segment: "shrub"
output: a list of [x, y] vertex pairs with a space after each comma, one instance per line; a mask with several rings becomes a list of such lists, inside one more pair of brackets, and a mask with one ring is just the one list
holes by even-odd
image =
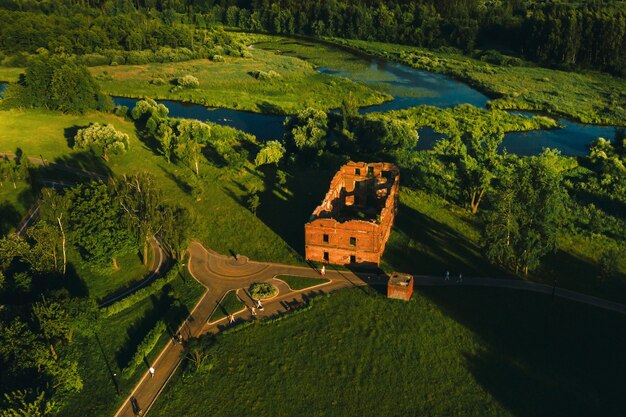
[[177, 85], [183, 88], [197, 88], [199, 85], [199, 80], [195, 77], [191, 75], [186, 75], [177, 79]]
[[162, 78], [158, 77], [153, 79], [150, 81], [150, 84], [155, 85], [163, 85], [167, 84], [167, 81]]
[[109, 154], [115, 154], [124, 153], [128, 148], [128, 135], [115, 129], [112, 124], [103, 125], [95, 123], [84, 129], [79, 129], [74, 138], [75, 143], [74, 146], [77, 149], [97, 149], [101, 152], [104, 159], [108, 160]]
[[153, 295], [161, 291], [164, 287], [175, 279], [181, 271], [182, 265], [176, 265], [164, 276], [156, 280], [150, 285], [140, 289], [128, 296], [112, 304], [101, 309], [102, 317], [106, 318], [118, 313]]
[[123, 371], [123, 376], [128, 379], [141, 363], [143, 363], [145, 357], [153, 350], [161, 336], [166, 331], [166, 324], [162, 321], [158, 321], [153, 329], [151, 329], [138, 346], [136, 351], [127, 366]]
[[270, 80], [278, 78], [281, 78], [281, 75], [277, 72], [273, 70], [267, 71], [258, 70], [254, 70], [254, 71], [249, 72], [250, 75], [259, 80]]
[[211, 59], [214, 62], [224, 62], [224, 57], [222, 55], [216, 54], [212, 56]]
[[250, 286], [249, 291], [252, 298], [256, 300], [261, 299], [265, 299], [270, 298], [274, 296], [278, 293], [278, 288], [273, 285], [269, 283], [255, 283]]

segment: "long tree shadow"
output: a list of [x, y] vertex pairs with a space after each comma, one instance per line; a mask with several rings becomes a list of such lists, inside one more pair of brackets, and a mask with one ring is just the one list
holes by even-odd
[[450, 227], [427, 216], [406, 205], [401, 203], [383, 259], [386, 264], [395, 270], [414, 273], [442, 275], [448, 270], [451, 274], [478, 275], [483, 275], [493, 274], [502, 275], [502, 271], [493, 267], [481, 254], [481, 248]]
[[520, 291], [464, 287], [456, 288], [423, 287], [417, 290], [420, 294], [436, 304], [448, 316], [473, 332], [486, 348], [477, 353], [465, 353], [466, 365], [476, 380], [501, 404], [517, 416], [565, 416], [622, 415], [624, 402], [623, 395], [626, 390], [626, 381], [623, 377], [626, 371], [626, 331], [626, 316], [544, 295]]
[[0, 203], [0, 236], [3, 236], [7, 233], [18, 224], [21, 218], [21, 215], [13, 205], [5, 201]]
[[611, 277], [604, 277], [600, 265], [596, 263], [584, 259], [559, 249], [557, 252], [548, 255], [544, 260], [542, 265], [538, 271], [531, 276], [534, 280], [543, 282], [549, 284], [553, 284], [555, 280], [558, 286], [584, 293], [601, 297], [620, 302], [626, 302], [626, 275], [616, 271]]

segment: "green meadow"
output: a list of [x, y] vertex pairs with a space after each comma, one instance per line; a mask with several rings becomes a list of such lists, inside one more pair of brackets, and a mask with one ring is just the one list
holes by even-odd
[[531, 416], [620, 415], [626, 365], [622, 353], [626, 346], [626, 334], [616, 331], [626, 325], [624, 316], [536, 294], [506, 290], [470, 288], [419, 288], [409, 303], [389, 299], [370, 288], [357, 288], [314, 299], [310, 310], [274, 321], [262, 322], [217, 336], [203, 365], [197, 370], [190, 364], [179, 371], [158, 400], [151, 413], [157, 417], [174, 415], [197, 416], [267, 415], [278, 416], [400, 416], [417, 415], [440, 416]]

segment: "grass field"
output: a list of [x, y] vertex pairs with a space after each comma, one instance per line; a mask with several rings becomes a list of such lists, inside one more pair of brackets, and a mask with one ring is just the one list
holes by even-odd
[[[37, 110], [20, 111], [19, 110], [0, 111], [0, 151], [14, 151], [17, 143], [26, 155], [37, 156], [41, 155], [47, 159], [104, 173], [111, 172], [120, 175], [125, 173], [150, 172], [157, 178], [166, 200], [186, 206], [195, 214], [197, 224], [195, 237], [213, 249], [225, 254], [232, 250], [255, 259], [298, 264], [299, 258], [296, 252], [275, 232], [241, 204], [247, 194], [248, 182], [258, 183], [262, 188], [264, 179], [251, 169], [236, 173], [208, 165], [202, 165], [200, 178], [196, 179], [188, 168], [168, 163], [138, 138], [133, 123], [109, 114], [94, 113], [81, 116], [65, 115], [59, 113]], [[77, 128], [96, 121], [111, 123], [118, 129], [129, 134], [130, 150], [123, 155], [113, 156], [108, 163], [90, 154], [75, 152], [68, 146], [68, 137], [72, 137]], [[197, 186], [199, 192], [192, 194], [189, 184], [192, 180]], [[15, 197], [9, 189], [6, 202], [16, 201]], [[238, 230], [246, 230], [246, 234], [239, 233]], [[18, 206], [17, 210], [24, 210]]]
[[388, 300], [371, 289], [346, 290], [315, 301], [311, 310], [271, 323], [250, 326], [240, 331], [218, 337], [205, 370], [179, 372], [151, 410], [154, 416], [184, 415], [189, 417], [247, 415], [306, 416], [528, 416], [545, 415], [556, 416], [617, 415], [621, 413], [626, 363], [622, 353], [626, 347], [626, 334], [615, 331], [626, 326], [626, 317], [534, 294], [501, 290], [462, 288], [420, 288], [410, 303]]
[[84, 282], [90, 297], [99, 301], [122, 290], [143, 279], [149, 274], [149, 266], [144, 266], [138, 251], [130, 251], [117, 258], [119, 269], [114, 269], [112, 265], [106, 265], [92, 266], [82, 260], [74, 248], [70, 246], [69, 251], [69, 260], [75, 270], [75, 274]]
[[227, 293], [209, 319], [209, 322], [213, 322], [221, 319], [237, 312], [243, 309], [244, 305], [237, 296], [236, 290], [232, 290]]
[[[289, 114], [294, 113], [308, 106], [313, 106], [326, 110], [339, 107], [344, 97], [351, 93], [359, 105], [367, 105], [378, 104], [390, 99], [390, 97], [367, 86], [317, 72], [309, 63], [296, 58], [278, 55], [262, 50], [251, 50], [252, 58], [238, 58], [226, 57], [224, 62], [212, 62], [208, 60], [198, 60], [176, 63], [95, 67], [90, 70], [105, 92], [112, 95], [131, 97], [150, 97], [156, 99], [170, 99], [196, 103], [208, 106], [267, 113]], [[199, 88], [171, 91], [175, 84], [172, 80], [187, 74], [195, 76], [200, 82]], [[275, 72], [281, 76], [270, 79], [257, 78], [251, 75], [254, 71]], [[167, 82], [162, 85], [156, 85], [150, 82], [158, 78]]]
[[326, 278], [314, 278], [298, 276], [288, 275], [280, 275], [276, 277], [276, 278], [281, 280], [288, 284], [291, 289], [296, 291], [301, 290], [315, 286], [330, 282], [330, 280]]
[[[158, 320], [162, 320], [172, 329], [176, 329], [192, 309], [205, 289], [183, 270], [182, 274], [159, 293], [116, 315], [101, 321], [95, 336], [78, 338], [70, 345], [64, 348], [69, 355], [79, 363], [79, 372], [85, 385], [82, 391], [69, 397], [65, 406], [60, 413], [60, 417], [112, 416], [132, 389], [139, 378], [147, 370], [140, 367], [129, 379], [121, 378], [121, 369], [126, 366], [137, 346]], [[170, 338], [166, 332], [147, 359], [153, 361]], [[117, 395], [114, 381], [118, 382], [121, 395]]]
[[493, 108], [516, 110], [528, 110], [544, 112], [554, 116], [563, 116], [586, 123], [626, 126], [626, 85], [626, 80], [597, 72], [568, 72], [544, 68], [523, 62], [518, 66], [498, 65], [471, 58], [460, 54], [439, 52], [408, 46], [353, 40], [332, 39], [332, 41], [364, 52], [399, 61], [419, 69], [450, 75], [467, 83], [493, 97], [489, 105]]

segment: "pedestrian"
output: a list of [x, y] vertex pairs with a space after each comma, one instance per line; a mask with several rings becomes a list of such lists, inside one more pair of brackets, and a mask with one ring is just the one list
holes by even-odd
[[449, 271], [446, 271], [445, 278], [446, 281], [449, 281], [450, 277], [450, 275]]
[[262, 304], [260, 299], [258, 300], [257, 301], [257, 307], [259, 311], [263, 311], [264, 309], [263, 305]]
[[459, 277], [457, 282], [459, 283], [462, 283], [463, 282], [462, 275], [460, 272]]
[[229, 320], [230, 323], [234, 323], [235, 321], [234, 315], [232, 314], [231, 314], [228, 316]]
[[256, 311], [255, 307], [251, 307], [251, 312], [252, 316], [256, 316], [257, 312], [256, 314]]
[[154, 377], [155, 371], [154, 367], [150, 367], [149, 369], [150, 375], [151, 373], [151, 378]]
[[325, 265], [323, 265], [320, 272], [322, 277], [323, 276], [325, 275]]

